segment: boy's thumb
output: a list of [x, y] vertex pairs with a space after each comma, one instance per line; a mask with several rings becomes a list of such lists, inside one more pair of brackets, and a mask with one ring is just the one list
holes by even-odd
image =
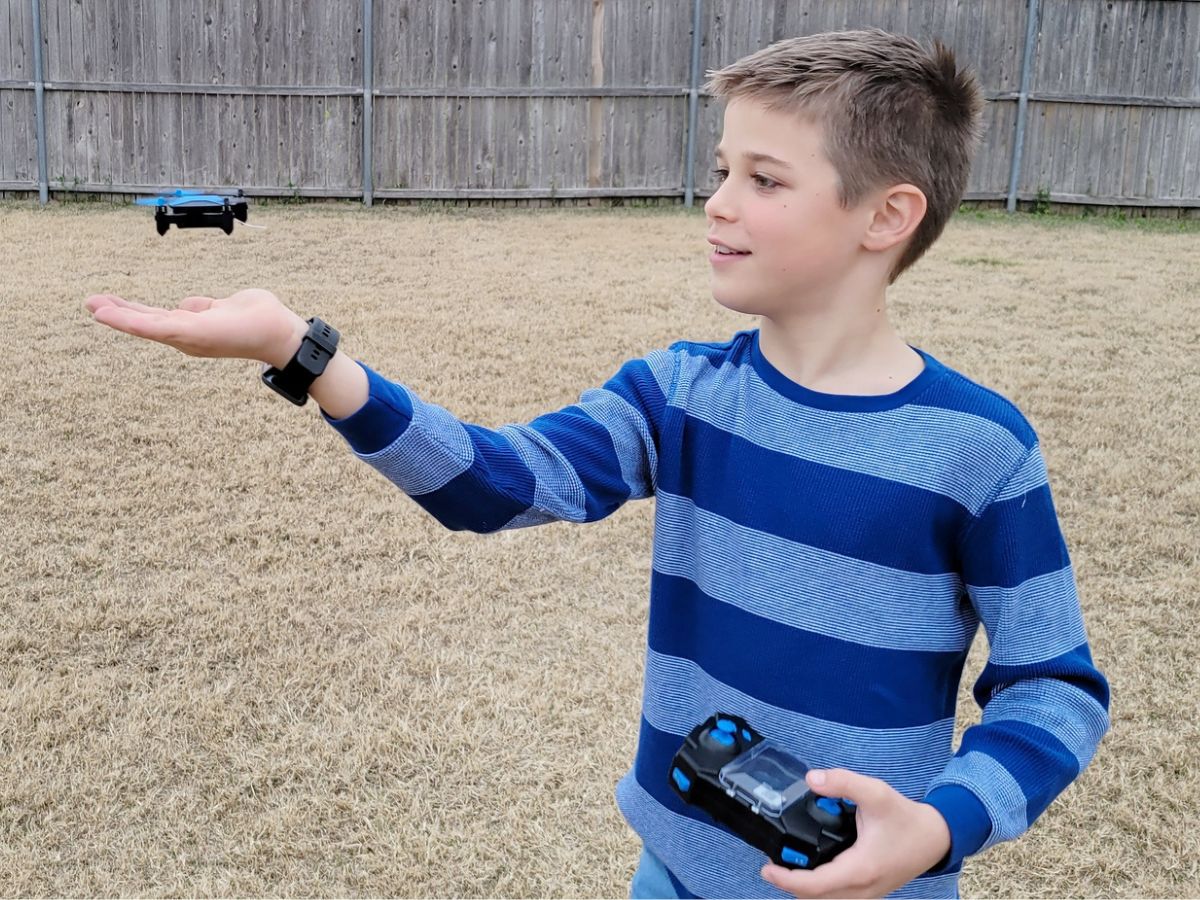
[[806, 777], [807, 783], [816, 793], [826, 796], [845, 798], [857, 804], [868, 802], [876, 795], [876, 787], [883, 784], [876, 779], [847, 770], [834, 768], [825, 770], [810, 770]]

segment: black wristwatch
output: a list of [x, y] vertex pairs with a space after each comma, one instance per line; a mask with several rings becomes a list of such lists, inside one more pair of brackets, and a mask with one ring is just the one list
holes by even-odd
[[309, 388], [315, 379], [321, 375], [336, 351], [339, 335], [338, 331], [317, 317], [308, 320], [309, 328], [296, 353], [283, 369], [267, 366], [262, 373], [263, 382], [296, 405], [301, 406], [307, 402]]

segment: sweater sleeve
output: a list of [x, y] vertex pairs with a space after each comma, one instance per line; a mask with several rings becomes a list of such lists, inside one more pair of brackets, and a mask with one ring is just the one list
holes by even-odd
[[403, 490], [447, 528], [483, 533], [556, 521], [589, 522], [608, 516], [627, 500], [651, 496], [655, 487], [659, 430], [675, 371], [675, 355], [667, 351], [656, 351], [643, 358], [629, 361], [601, 387], [585, 391], [577, 403], [528, 422], [491, 429], [462, 422], [443, 408], [421, 400], [411, 389], [389, 380], [364, 365], [369, 384], [369, 399], [360, 410], [343, 420], [325, 419], [347, 440], [355, 454]]
[[960, 548], [964, 587], [990, 641], [988, 661], [973, 690], [982, 711], [982, 722], [966, 731], [955, 755], [924, 798], [941, 812], [950, 827], [952, 847], [941, 868], [953, 867], [965, 857], [1023, 833], [1088, 764], [1108, 726], [1109, 685], [1092, 662], [1081, 615], [1073, 572], [1051, 497], [1044, 460], [1036, 443], [992, 499], [966, 527]]

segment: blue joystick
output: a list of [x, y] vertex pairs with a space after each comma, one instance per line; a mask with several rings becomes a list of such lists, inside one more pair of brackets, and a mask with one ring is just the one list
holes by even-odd
[[698, 736], [699, 744], [711, 752], [717, 753], [724, 759], [736, 754], [736, 748], [737, 744], [736, 733], [731, 733], [715, 724], [702, 731]]
[[817, 807], [833, 815], [840, 815], [842, 810], [837, 800], [829, 797], [822, 796], [816, 802]]
[[841, 828], [843, 823], [853, 822], [855, 810], [853, 806], [844, 805], [843, 801], [838, 798], [822, 796], [811, 793], [806, 797], [806, 803], [810, 815], [824, 828]]
[[727, 730], [717, 727], [710, 732], [710, 737], [718, 743], [727, 748], [735, 745], [735, 737]]

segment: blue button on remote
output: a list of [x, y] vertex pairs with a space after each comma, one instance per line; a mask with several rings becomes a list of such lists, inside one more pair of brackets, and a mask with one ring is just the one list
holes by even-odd
[[840, 806], [837, 800], [829, 797], [822, 797], [817, 800], [815, 805], [824, 811], [833, 815], [840, 815], [842, 811]]
[[727, 719], [719, 719], [717, 722], [717, 727], [721, 730], [732, 734], [737, 731], [737, 727], [735, 723]]
[[689, 778], [677, 767], [674, 767], [671, 775], [681, 791], [686, 792], [689, 790], [691, 782]]
[[735, 740], [734, 736], [725, 731], [715, 728], [710, 733], [712, 738], [722, 745], [728, 747], [735, 745]]
[[784, 862], [806, 867], [809, 863], [809, 857], [789, 847], [785, 846], [782, 851], [781, 857]]

